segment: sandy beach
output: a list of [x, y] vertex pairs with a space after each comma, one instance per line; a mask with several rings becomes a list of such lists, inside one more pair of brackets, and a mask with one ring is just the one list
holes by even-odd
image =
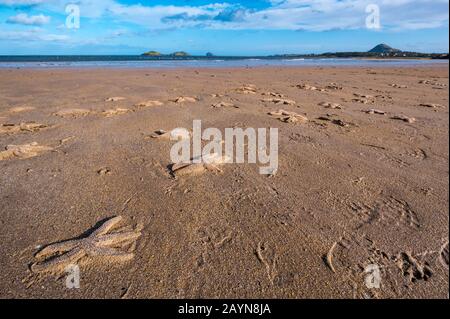
[[[388, 68], [340, 67], [200, 69], [0, 69], [0, 266], [0, 298], [448, 298], [449, 285], [448, 252], [449, 222], [449, 128], [448, 65]], [[170, 152], [173, 142], [162, 133], [181, 127], [191, 129], [194, 120], [202, 120], [203, 128], [279, 128], [279, 170], [271, 176], [261, 175], [257, 164], [226, 164], [215, 170], [204, 169], [178, 176], [171, 169]], [[81, 273], [80, 289], [67, 289], [65, 267], [75, 261]], [[381, 285], [375, 289], [366, 283], [370, 265], [380, 267]]]

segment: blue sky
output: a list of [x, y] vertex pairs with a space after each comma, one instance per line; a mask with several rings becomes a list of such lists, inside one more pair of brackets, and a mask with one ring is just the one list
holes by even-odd
[[[217, 55], [262, 55], [292, 53], [317, 53], [335, 51], [365, 51], [379, 43], [385, 43], [403, 50], [429, 52], [448, 52], [448, 10], [449, 0], [225, 0], [210, 1], [202, 0], [0, 0], [0, 54], [138, 54], [150, 50], [168, 53], [181, 50], [200, 55], [211, 52]], [[67, 4], [76, 4], [80, 11], [80, 28], [67, 28], [67, 17], [66, 8]], [[379, 7], [380, 29], [367, 29], [366, 19], [372, 13], [365, 11], [370, 4], [375, 4]]]

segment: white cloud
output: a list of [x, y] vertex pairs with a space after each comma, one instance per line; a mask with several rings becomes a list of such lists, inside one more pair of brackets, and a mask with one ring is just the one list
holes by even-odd
[[294, 30], [321, 31], [340, 29], [357, 29], [364, 28], [367, 15], [365, 9], [368, 4], [376, 4], [380, 6], [381, 16], [381, 23], [383, 30], [404, 30], [434, 28], [448, 26], [448, 6], [449, 0], [267, 0], [271, 7], [263, 9], [249, 9], [245, 7], [245, 1], [240, 5], [225, 3], [215, 3], [199, 6], [152, 5], [147, 1], [132, 5], [120, 3], [116, 0], [23, 0], [19, 1], [9, 0], [0, 0], [0, 4], [18, 5], [28, 3], [40, 4], [41, 7], [56, 13], [64, 13], [65, 4], [74, 3], [79, 5], [82, 18], [98, 18], [111, 19], [111, 25], [123, 21], [155, 29], [174, 27], [178, 28], [197, 27], [215, 29], [264, 29], [275, 30], [279, 29]]
[[26, 14], [22, 13], [15, 16], [13, 16], [7, 19], [7, 22], [13, 24], [31, 25], [38, 26], [42, 25], [47, 24], [50, 22], [50, 17], [42, 14], [33, 16], [29, 16]]
[[0, 0], [0, 5], [13, 6], [17, 6], [17, 7], [21, 6], [25, 6], [36, 5], [44, 3], [44, 0]]
[[51, 42], [56, 41], [66, 41], [70, 39], [67, 35], [51, 34], [45, 33], [40, 29], [31, 29], [33, 30], [19, 31], [7, 31], [0, 33], [0, 40], [4, 40], [21, 41], [19, 42], [28, 41], [47, 41]]

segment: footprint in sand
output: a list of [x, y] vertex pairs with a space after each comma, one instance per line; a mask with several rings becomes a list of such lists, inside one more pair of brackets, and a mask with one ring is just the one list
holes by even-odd
[[211, 171], [222, 172], [219, 166], [230, 162], [229, 158], [225, 156], [221, 156], [216, 153], [214, 153], [207, 156], [203, 156], [203, 162], [199, 163], [195, 163], [195, 159], [191, 159], [191, 163], [185, 163], [173, 164], [171, 168], [171, 172], [175, 177], [192, 176], [196, 176], [201, 175], [207, 171]]
[[386, 112], [381, 110], [375, 109], [370, 109], [368, 110], [362, 111], [368, 114], [384, 115], [386, 115]]
[[221, 108], [226, 107], [239, 108], [239, 107], [232, 103], [227, 102], [223, 102], [224, 101], [220, 102], [217, 103], [213, 104], [212, 103], [212, 108]]
[[170, 101], [178, 104], [185, 103], [193, 103], [197, 102], [197, 98], [193, 97], [181, 96], [171, 100]]
[[149, 101], [144, 101], [137, 104], [135, 106], [139, 108], [153, 107], [158, 106], [162, 106], [164, 103], [160, 101], [156, 100], [147, 100]]
[[281, 109], [277, 111], [269, 112], [268, 114], [279, 119], [281, 121], [287, 123], [304, 123], [308, 122], [308, 118], [307, 117], [294, 112], [286, 111]]
[[29, 111], [31, 111], [35, 109], [34, 107], [14, 107], [9, 110], [12, 113], [19, 113]]
[[236, 92], [243, 94], [255, 94], [257, 93], [257, 89], [255, 85], [251, 84], [246, 84], [241, 87], [236, 89]]
[[277, 98], [269, 98], [267, 99], [263, 99], [262, 102], [275, 103], [273, 104], [280, 105], [296, 105], [296, 101], [287, 99]]
[[53, 114], [53, 115], [65, 118], [70, 117], [74, 118], [87, 116], [88, 115], [93, 112], [89, 111], [91, 110], [85, 109], [74, 108], [72, 109], [64, 109], [57, 112]]
[[20, 132], [35, 132], [48, 127], [47, 125], [31, 122], [27, 122], [29, 123], [11, 124], [2, 124], [0, 127], [0, 134], [12, 134]]
[[415, 123], [416, 121], [416, 119], [412, 117], [410, 117], [403, 115], [396, 115], [392, 117], [391, 118], [391, 119], [398, 120], [408, 123]]
[[341, 105], [337, 103], [326, 102], [322, 102], [318, 104], [320, 105], [318, 106], [322, 106], [326, 108], [335, 109], [342, 109], [342, 105]]
[[109, 102], [116, 102], [125, 100], [127, 98], [121, 97], [112, 97], [108, 98], [104, 101]]
[[53, 149], [52, 147], [41, 145], [35, 142], [30, 144], [18, 145], [8, 145], [5, 151], [0, 151], [0, 160], [6, 160], [16, 158], [21, 159], [25, 159], [37, 156], [45, 152], [52, 151]]
[[115, 109], [111, 109], [103, 111], [101, 114], [106, 117], [110, 117], [114, 116], [121, 115], [131, 112], [131, 110], [126, 108], [117, 108]]

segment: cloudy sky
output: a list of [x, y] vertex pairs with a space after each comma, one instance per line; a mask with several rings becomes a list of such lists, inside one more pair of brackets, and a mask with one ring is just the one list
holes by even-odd
[[[138, 54], [152, 49], [166, 53], [181, 50], [194, 54], [204, 54], [210, 51], [218, 55], [259, 55], [289, 53], [316, 53], [334, 51], [365, 51], [379, 43], [386, 43], [402, 50], [430, 52], [448, 52], [448, 10], [449, 0], [222, 0], [212, 1], [200, 0], [14, 0], [0, 0], [0, 54]], [[380, 11], [380, 28], [367, 28], [366, 20], [374, 11], [366, 12], [368, 5], [377, 5]], [[71, 14], [74, 3], [80, 11], [80, 25], [77, 29]]]

